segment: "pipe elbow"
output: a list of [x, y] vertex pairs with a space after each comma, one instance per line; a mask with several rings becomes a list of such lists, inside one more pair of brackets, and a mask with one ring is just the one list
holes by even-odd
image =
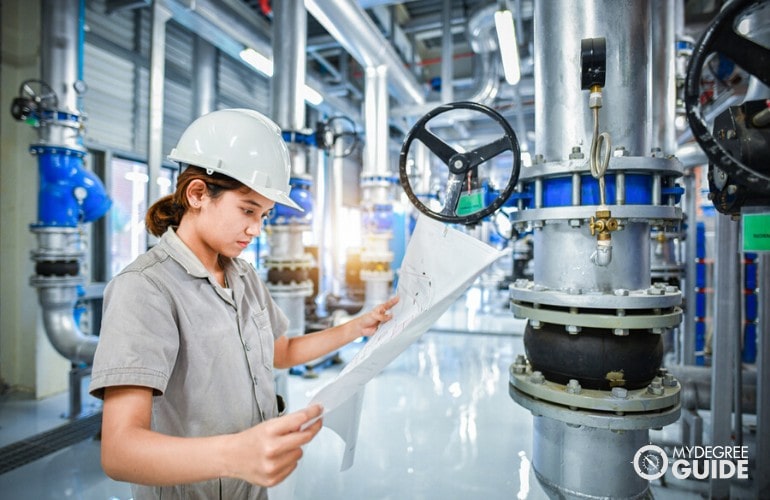
[[601, 240], [597, 242], [596, 249], [590, 258], [592, 263], [597, 266], [602, 267], [606, 267], [611, 263], [612, 259], [612, 246], [610, 241], [606, 240]]
[[38, 289], [39, 299], [42, 309], [43, 321], [47, 337], [58, 353], [75, 363], [92, 364], [98, 341], [98, 336], [85, 334], [80, 328], [75, 320], [74, 309], [77, 298], [76, 286], [52, 286]]

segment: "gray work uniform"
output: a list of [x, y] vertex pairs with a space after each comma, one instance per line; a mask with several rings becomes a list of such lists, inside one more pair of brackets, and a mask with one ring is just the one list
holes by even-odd
[[[111, 281], [105, 290], [102, 326], [93, 366], [89, 392], [102, 398], [105, 387], [130, 385], [154, 388], [151, 429], [164, 434], [189, 437], [206, 436], [238, 432], [278, 415], [272, 368], [274, 341], [288, 330], [288, 320], [271, 298], [266, 287], [250, 264], [240, 259], [224, 259], [225, 274], [233, 295], [224, 290], [173, 230], [169, 229], [154, 248], [139, 257]], [[266, 489], [238, 480], [224, 478], [205, 482], [164, 488], [133, 485], [134, 499], [267, 499]]]

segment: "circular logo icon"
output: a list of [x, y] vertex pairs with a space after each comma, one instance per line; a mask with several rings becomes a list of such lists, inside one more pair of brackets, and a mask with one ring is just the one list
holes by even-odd
[[658, 446], [654, 445], [647, 445], [640, 448], [635, 455], [632, 463], [637, 474], [641, 477], [647, 480], [654, 480], [663, 476], [668, 468], [668, 458], [664, 450]]

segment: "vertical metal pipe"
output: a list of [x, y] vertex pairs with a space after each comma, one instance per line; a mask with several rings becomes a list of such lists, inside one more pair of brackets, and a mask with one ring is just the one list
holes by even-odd
[[453, 101], [453, 80], [454, 76], [453, 51], [453, 36], [451, 28], [451, 22], [452, 0], [444, 0], [442, 7], [442, 21], [443, 31], [442, 35], [441, 80], [441, 103], [449, 103]]
[[156, 181], [160, 175], [163, 153], [162, 149], [164, 104], [164, 91], [165, 69], [166, 23], [171, 17], [170, 11], [159, 2], [153, 2], [152, 10], [150, 56], [150, 81], [148, 115], [148, 140], [147, 144], [148, 156], [148, 173], [150, 180], [148, 184], [148, 199], [150, 203], [160, 197], [159, 185]]
[[271, 83], [272, 107], [272, 117], [282, 129], [293, 131], [302, 130], [305, 126], [304, 86], [306, 78], [306, 50], [307, 12], [302, 0], [284, 0], [274, 3], [273, 53], [274, 65], [274, 73]]
[[194, 116], [198, 117], [209, 113], [215, 109], [216, 87], [216, 48], [200, 36], [195, 36], [194, 41], [193, 53], [194, 65], [193, 70]]
[[582, 181], [581, 177], [579, 173], [572, 173], [572, 187], [571, 202], [573, 206], [581, 206], [581, 197]]
[[658, 147], [667, 155], [673, 154], [676, 150], [676, 131], [675, 127], [676, 107], [675, 27], [676, 15], [675, 5], [669, 0], [651, 0], [651, 18], [652, 42], [651, 47], [653, 64], [651, 65], [652, 113], [652, 147]]
[[626, 199], [625, 176], [624, 172], [616, 172], [616, 205], [624, 205]]
[[682, 343], [680, 362], [685, 365], [695, 365], [695, 315], [696, 303], [695, 282], [697, 270], [696, 254], [697, 250], [697, 198], [695, 182], [695, 167], [692, 167], [689, 174], [684, 177], [687, 223], [685, 243], [685, 280], [684, 297], [686, 305], [681, 343]]
[[[335, 215], [333, 215], [335, 223], [332, 227], [334, 232], [334, 242], [344, 242], [347, 229], [340, 223], [343, 206], [344, 182], [344, 173], [345, 159], [342, 155], [344, 151], [344, 146], [341, 142], [335, 145], [335, 152], [340, 153], [334, 157], [331, 174], [333, 181], [332, 208]], [[335, 259], [334, 275], [335, 279], [335, 286], [334, 293], [338, 295], [342, 295], [343, 284], [345, 279], [344, 274], [344, 267], [347, 256], [344, 245], [336, 244], [334, 247], [337, 253]]]
[[[41, 22], [43, 27], [41, 34], [41, 72], [42, 80], [49, 84], [58, 97], [58, 109], [70, 113], [79, 114], [77, 96], [73, 84], [78, 78], [78, 66], [79, 0], [44, 0], [41, 9]], [[79, 148], [79, 131], [73, 128], [56, 126], [45, 126], [40, 128], [40, 138], [43, 143], [60, 145], [72, 148]]]
[[366, 153], [364, 165], [364, 173], [368, 175], [387, 175], [389, 171], [389, 154], [388, 141], [389, 137], [388, 128], [388, 101], [387, 84], [388, 68], [383, 65], [365, 68], [365, 115]]
[[[739, 266], [738, 240], [739, 224], [726, 215], [718, 214], [716, 218], [716, 249], [714, 261], [715, 292], [714, 323], [712, 342], [712, 367], [711, 408], [712, 422], [710, 444], [717, 446], [727, 446], [732, 445], [731, 413], [733, 401], [732, 397], [734, 369], [734, 359], [733, 354], [740, 329], [740, 311], [737, 305], [741, 303], [739, 280], [740, 275]], [[729, 494], [729, 479], [710, 478], [710, 490], [712, 498], [727, 498]]]
[[[650, 79], [649, 40], [650, 10], [648, 1], [621, 2], [613, 0], [597, 0], [589, 2], [575, 2], [571, 0], [535, 1], [534, 19], [535, 45], [535, 99], [537, 152], [550, 161], [567, 160], [573, 145], [590, 142], [592, 128], [592, 117], [587, 104], [587, 91], [581, 91], [581, 73], [580, 48], [581, 38], [605, 37], [607, 42], [607, 75], [600, 120], [603, 129], [611, 131], [613, 144], [625, 146], [631, 156], [643, 156], [650, 151], [649, 123]], [[560, 85], [552, 85], [554, 75], [559, 75]], [[549, 126], [560, 122], [560, 127]]]
[[756, 418], [756, 463], [754, 475], [756, 498], [770, 498], [770, 353], [770, 253], [765, 252], [760, 255], [758, 268], [759, 308], [758, 315], [759, 321], [757, 327], [759, 337], [758, 342], [758, 355], [756, 360], [757, 380], [756, 399], [757, 403]]

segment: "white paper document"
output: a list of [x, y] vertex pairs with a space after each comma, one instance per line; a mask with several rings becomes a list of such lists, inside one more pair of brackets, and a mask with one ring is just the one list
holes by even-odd
[[379, 327], [377, 331], [334, 380], [319, 390], [308, 405], [321, 404], [324, 409], [324, 426], [334, 430], [345, 442], [345, 451], [341, 470], [345, 470], [353, 464], [365, 384], [375, 376], [434, 324], [443, 313], [466, 291], [485, 268], [505, 254], [479, 240], [421, 214], [409, 243], [401, 266], [396, 294], [400, 299], [391, 311], [393, 318]]

